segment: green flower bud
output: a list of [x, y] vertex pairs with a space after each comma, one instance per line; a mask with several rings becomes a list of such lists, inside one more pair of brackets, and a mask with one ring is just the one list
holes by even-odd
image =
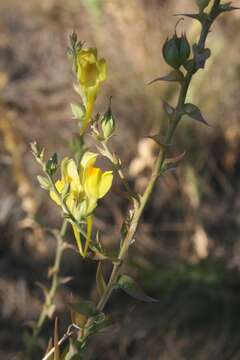
[[103, 116], [101, 120], [101, 127], [104, 139], [106, 140], [110, 138], [112, 135], [115, 129], [115, 120], [112, 113], [111, 108], [111, 104], [110, 104], [108, 109], [104, 115]]
[[189, 57], [191, 51], [190, 46], [185, 34], [182, 34], [179, 38], [176, 33], [175, 33], [173, 37], [171, 39], [167, 39], [163, 47], [163, 56], [166, 62], [172, 67], [176, 69], [177, 69], [186, 62], [186, 61]]
[[209, 4], [210, 2], [210, 0], [196, 0], [198, 6], [200, 11], [202, 12]]

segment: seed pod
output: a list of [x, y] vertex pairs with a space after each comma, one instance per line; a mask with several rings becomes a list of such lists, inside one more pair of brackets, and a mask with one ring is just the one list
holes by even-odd
[[201, 13], [208, 5], [209, 5], [210, 1], [211, 0], [196, 0], [198, 6]]
[[190, 51], [190, 46], [185, 34], [182, 34], [179, 38], [176, 33], [175, 33], [171, 39], [167, 39], [163, 47], [163, 56], [166, 62], [172, 67], [176, 69], [177, 69], [186, 62], [190, 55], [191, 49]]
[[115, 129], [115, 120], [112, 113], [111, 108], [111, 104], [110, 104], [108, 109], [106, 112], [103, 116], [101, 120], [101, 126], [104, 139], [106, 140], [111, 137]]

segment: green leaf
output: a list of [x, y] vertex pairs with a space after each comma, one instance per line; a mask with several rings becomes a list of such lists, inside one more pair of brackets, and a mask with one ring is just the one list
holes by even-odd
[[74, 119], [81, 120], [85, 112], [84, 106], [78, 105], [74, 103], [71, 103], [70, 105], [73, 116]]
[[76, 312], [89, 318], [90, 317], [97, 315], [99, 313], [98, 311], [92, 302], [88, 301], [82, 301], [84, 300], [80, 301], [70, 305], [72, 309]]
[[146, 138], [148, 138], [152, 139], [154, 141], [158, 144], [160, 148], [164, 150], [164, 149], [168, 146], [163, 143], [161, 135], [157, 134], [155, 135], [151, 135]]
[[176, 82], [183, 82], [181, 81], [185, 78], [184, 77], [183, 73], [179, 70], [175, 70], [171, 72], [168, 75], [156, 78], [147, 84], [150, 85], [158, 81]]
[[183, 107], [184, 114], [185, 114], [192, 118], [193, 119], [198, 121], [208, 126], [210, 126], [206, 120], [204, 118], [199, 108], [195, 105], [190, 103], [186, 103]]
[[226, 12], [235, 10], [239, 10], [240, 8], [240, 7], [236, 7], [231, 5], [233, 3], [231, 2], [227, 2], [229, 3], [221, 4], [220, 3], [219, 7], [220, 12]]
[[99, 261], [96, 274], [96, 280], [97, 288], [100, 298], [104, 293], [105, 291], [107, 286], [105, 281], [104, 278], [102, 268], [102, 263], [103, 262]]
[[173, 107], [164, 100], [162, 98], [163, 107], [166, 114], [171, 118], [173, 115], [175, 111], [174, 107]]
[[51, 186], [50, 185], [49, 180], [47, 178], [40, 175], [38, 176], [37, 177], [37, 178], [42, 189], [43, 188], [45, 190], [49, 191]]
[[117, 283], [116, 288], [118, 288], [122, 290], [132, 297], [141, 301], [150, 302], [156, 302], [159, 301], [145, 294], [143, 290], [141, 288], [136, 282], [136, 281], [129, 276], [127, 275], [121, 275]]

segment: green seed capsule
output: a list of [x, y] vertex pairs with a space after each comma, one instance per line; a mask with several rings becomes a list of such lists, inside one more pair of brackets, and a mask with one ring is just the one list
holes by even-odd
[[167, 39], [163, 47], [163, 56], [166, 62], [172, 67], [176, 69], [177, 69], [186, 62], [190, 55], [191, 49], [190, 51], [190, 46], [186, 37], [186, 35], [182, 34], [179, 38], [176, 33], [175, 33], [173, 37], [171, 39]]
[[111, 107], [109, 105], [109, 108], [105, 114], [104, 114], [102, 119], [101, 122], [101, 126], [104, 139], [106, 140], [111, 137], [115, 129], [115, 120], [113, 116], [111, 111]]

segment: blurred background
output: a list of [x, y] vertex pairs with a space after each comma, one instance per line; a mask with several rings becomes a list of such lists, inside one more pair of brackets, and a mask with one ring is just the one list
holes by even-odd
[[[35, 140], [46, 147], [49, 157], [55, 150], [62, 156], [70, 153], [69, 142], [77, 127], [72, 117], [69, 103], [78, 100], [73, 88], [74, 77], [66, 52], [69, 34], [74, 30], [88, 45], [96, 47], [108, 63], [108, 80], [104, 85], [97, 101], [96, 110], [106, 111], [109, 95], [113, 95], [112, 108], [117, 121], [116, 137], [111, 141], [122, 160], [125, 174], [136, 190], [143, 191], [156, 153], [155, 144], [145, 136], [152, 134], [166, 121], [162, 113], [161, 97], [175, 104], [178, 87], [158, 82], [148, 87], [149, 80], [168, 73], [169, 69], [163, 62], [161, 48], [164, 41], [173, 31], [177, 19], [172, 14], [196, 11], [195, 0], [67, 0], [29, 0], [25, 1], [1, 0], [0, 5], [0, 232], [0, 359], [24, 360], [24, 344], [29, 322], [37, 319], [44, 297], [36, 282], [49, 286], [48, 269], [54, 260], [55, 240], [44, 232], [44, 228], [61, 226], [60, 212], [49, 199], [48, 194], [39, 188], [36, 178], [40, 171], [29, 150], [29, 142]], [[209, 128], [185, 118], [179, 126], [172, 149], [174, 155], [186, 151], [186, 156], [176, 173], [170, 173], [159, 182], [145, 212], [136, 238], [136, 242], [130, 253], [127, 269], [149, 294], [159, 299], [158, 303], [150, 304], [138, 302], [119, 292], [115, 292], [107, 307], [118, 324], [110, 331], [93, 338], [86, 359], [97, 360], [123, 360], [240, 359], [240, 244], [239, 240], [240, 220], [240, 102], [240, 13], [234, 12], [220, 18], [213, 28], [208, 41], [213, 53], [205, 69], [195, 76], [189, 94], [189, 100], [199, 106], [210, 124]], [[91, 262], [79, 260], [79, 256], [70, 250], [65, 253], [61, 270], [62, 275], [73, 277], [72, 281], [62, 286], [56, 298], [56, 313], [60, 319], [62, 332], [70, 321], [67, 305], [71, 296], [96, 299], [95, 278], [96, 267]], [[111, 195], [103, 200], [97, 212], [96, 225], [107, 247], [113, 250], [118, 246], [118, 235], [127, 206], [126, 201], [118, 196], [119, 184], [115, 181]], [[195, 41], [199, 28], [195, 21], [186, 20], [178, 25], [178, 30], [186, 30], [188, 38]], [[41, 334], [41, 345], [44, 350], [53, 328], [53, 320], [48, 320]], [[73, 236], [69, 230], [68, 241], [73, 244]]]

